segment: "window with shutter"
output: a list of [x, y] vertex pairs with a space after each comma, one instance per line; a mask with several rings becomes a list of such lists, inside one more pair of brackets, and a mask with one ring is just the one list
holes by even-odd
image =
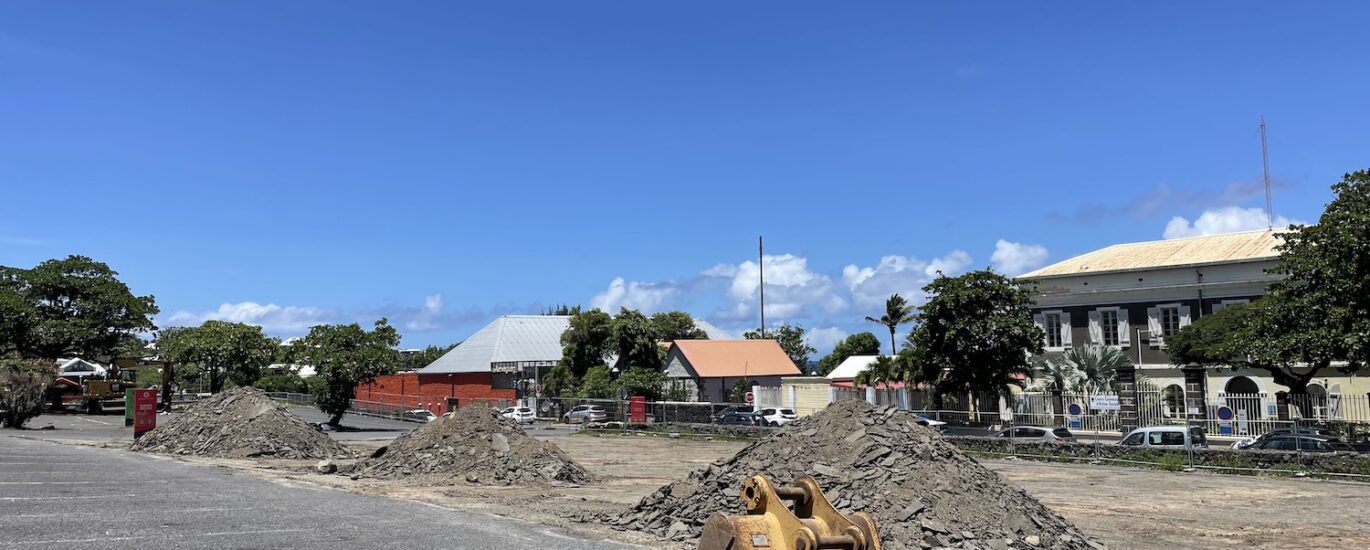
[[1094, 345], [1104, 345], [1105, 340], [1102, 323], [1103, 323], [1103, 310], [1096, 310], [1088, 312], [1089, 325], [1090, 343]]
[[1119, 346], [1126, 347], [1130, 345], [1131, 328], [1128, 310], [1124, 308], [1116, 310], [1119, 329]]
[[1061, 323], [1061, 347], [1070, 347], [1073, 345], [1072, 341], [1073, 337], [1072, 333], [1071, 314], [1069, 313], [1060, 313]]
[[1164, 337], [1160, 317], [1160, 307], [1152, 307], [1147, 309], [1148, 321], [1148, 332], [1151, 345], [1156, 346], [1164, 346]]
[[1059, 312], [1046, 312], [1042, 315], [1044, 319], [1045, 345], [1048, 349], [1058, 349], [1063, 346], [1062, 339], [1062, 314]]
[[1121, 337], [1121, 327], [1119, 323], [1119, 310], [1116, 308], [1099, 309], [1095, 314], [1098, 318], [1099, 332], [1099, 343], [1108, 346], [1120, 346], [1122, 341]]

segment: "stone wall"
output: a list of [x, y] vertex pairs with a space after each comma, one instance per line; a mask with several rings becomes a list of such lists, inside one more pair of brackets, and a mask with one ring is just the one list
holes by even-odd
[[[1248, 468], [1262, 470], [1308, 471], [1312, 473], [1342, 473], [1370, 475], [1370, 455], [1359, 453], [1305, 453], [1301, 456], [1294, 452], [1233, 450], [1229, 448], [1194, 449], [1193, 458], [1195, 466], [1219, 468]], [[1185, 449], [1178, 450], [1131, 447], [1102, 443], [1098, 448], [1100, 458], [1111, 460], [1148, 462], [1170, 468], [1187, 466], [1189, 458]], [[1017, 443], [1014, 447], [1014, 454], [1028, 456], [1069, 458], [1090, 458], [1095, 456], [1095, 445], [1091, 443], [1065, 443], [1061, 444]], [[1009, 440], [1003, 438], [955, 436], [946, 438], [963, 451], [1005, 454], [1009, 452]]]

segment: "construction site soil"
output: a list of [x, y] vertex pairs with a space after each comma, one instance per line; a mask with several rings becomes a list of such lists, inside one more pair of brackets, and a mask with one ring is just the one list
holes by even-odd
[[940, 438], [935, 432], [917, 424], [917, 417], [891, 407], [875, 408], [862, 401], [842, 401], [743, 448], [733, 456], [693, 472], [686, 479], [665, 485], [621, 514], [601, 514], [592, 518], [618, 529], [649, 532], [666, 539], [680, 541], [698, 538], [708, 517], [716, 511], [732, 515], [744, 513], [738, 493], [743, 480], [758, 473], [785, 485], [802, 475], [813, 475], [837, 509], [849, 512], [864, 511], [875, 517], [884, 547], [893, 550], [928, 548], [1026, 549], [1033, 548], [1078, 549], [1098, 547], [1067, 520]]
[[243, 458], [323, 459], [355, 457], [355, 453], [291, 412], [259, 390], [249, 387], [242, 387], [221, 393], [192, 405], [189, 409], [137, 439], [130, 448], [135, 451], [212, 457]]
[[435, 420], [394, 440], [390, 445], [376, 449], [371, 455], [345, 470], [352, 475], [371, 478], [405, 478], [420, 483], [444, 484], [461, 481], [485, 485], [535, 484], [581, 484], [591, 481], [591, 475], [553, 443], [532, 438], [519, 427], [501, 416], [497, 410], [478, 405], [465, 407]]

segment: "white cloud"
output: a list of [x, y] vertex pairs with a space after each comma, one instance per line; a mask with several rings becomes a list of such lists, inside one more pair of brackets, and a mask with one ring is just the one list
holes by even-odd
[[[1265, 229], [1268, 221], [1266, 213], [1262, 208], [1244, 208], [1233, 206], [1206, 210], [1192, 222], [1183, 217], [1177, 216], [1172, 218], [1164, 230], [1164, 238], [1169, 239]], [[1274, 222], [1275, 227], [1304, 224], [1305, 222], [1276, 215]]]
[[760, 271], [764, 268], [766, 291], [766, 315], [778, 320], [803, 316], [810, 305], [830, 314], [846, 309], [846, 300], [834, 293], [832, 281], [830, 277], [809, 270], [806, 258], [790, 254], [762, 256], [763, 265], [749, 260], [737, 265], [719, 264], [704, 272], [702, 276], [732, 278], [726, 293], [733, 305], [721, 313], [723, 317], [736, 319], [754, 316], [757, 310]]
[[621, 307], [640, 310], [646, 313], [656, 312], [673, 297], [678, 293], [678, 287], [671, 283], [647, 283], [635, 281], [627, 282], [621, 277], [615, 277], [607, 289], [591, 298], [590, 303], [591, 307], [600, 309], [607, 312], [614, 313]]
[[408, 330], [419, 332], [430, 331], [439, 328], [444, 310], [444, 301], [441, 294], [433, 294], [425, 297], [423, 306], [408, 319], [403, 322], [403, 327]]
[[846, 266], [843, 270], [843, 280], [851, 293], [854, 304], [860, 308], [880, 307], [891, 294], [897, 293], [916, 303], [921, 302], [923, 294], [921, 289], [940, 272], [947, 275], [954, 275], [968, 267], [973, 261], [969, 254], [961, 250], [954, 250], [943, 256], [929, 261], [897, 255], [884, 256], [876, 266], [870, 267]]
[[235, 303], [223, 303], [215, 310], [198, 313], [182, 310], [174, 312], [169, 316], [166, 324], [173, 326], [197, 326], [208, 320], [220, 320], [261, 326], [266, 332], [276, 334], [302, 334], [315, 325], [337, 322], [338, 316], [334, 311], [312, 307], [287, 306], [283, 307], [275, 304], [261, 304], [250, 301]]
[[999, 239], [996, 243], [995, 250], [991, 257], [991, 261], [998, 272], [1011, 276], [1017, 276], [1042, 266], [1048, 257], [1048, 250], [1043, 246], [1018, 243]]
[[817, 350], [817, 355], [820, 357], [829, 353], [836, 344], [846, 338], [850, 334], [845, 330], [838, 327], [826, 327], [818, 328], [806, 329], [805, 336], [806, 342]]

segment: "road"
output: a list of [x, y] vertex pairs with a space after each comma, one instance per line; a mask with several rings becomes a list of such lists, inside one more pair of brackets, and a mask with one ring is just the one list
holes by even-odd
[[630, 548], [615, 543], [579, 539], [537, 524], [422, 504], [305, 485], [293, 485], [165, 458], [88, 446], [56, 444], [0, 432], [0, 534], [0, 548], [49, 549], [223, 549], [278, 548], [335, 550], [339, 548], [490, 548], [549, 549]]

